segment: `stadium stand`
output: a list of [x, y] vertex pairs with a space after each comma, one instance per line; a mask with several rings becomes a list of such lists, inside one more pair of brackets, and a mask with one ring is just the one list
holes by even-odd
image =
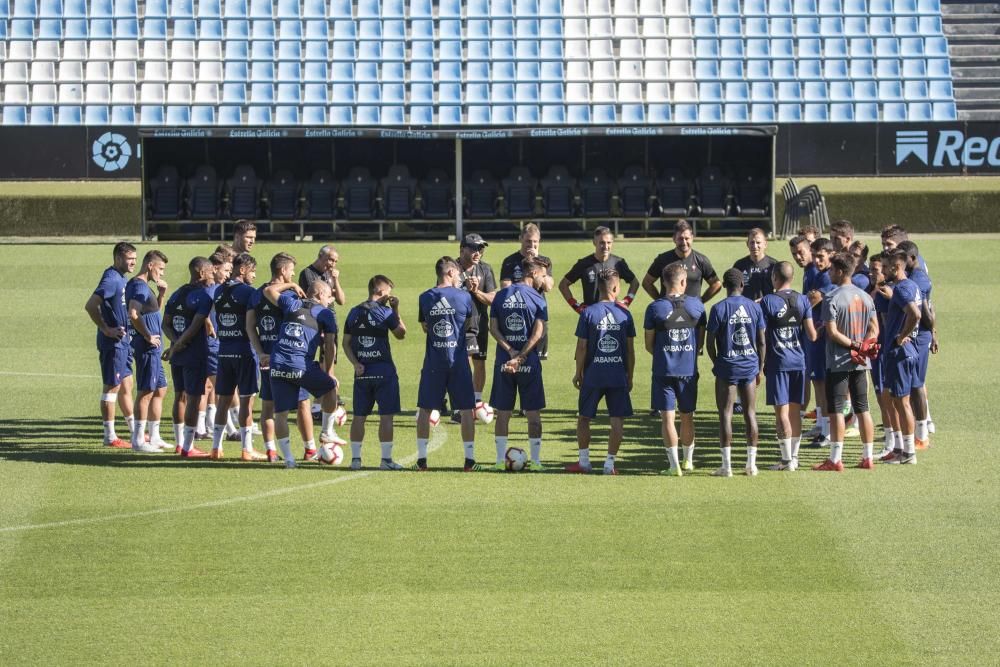
[[499, 125], [792, 122], [949, 120], [957, 118], [951, 59], [939, 0], [424, 0], [16, 0], [0, 2], [0, 73], [3, 124], [278, 125]]

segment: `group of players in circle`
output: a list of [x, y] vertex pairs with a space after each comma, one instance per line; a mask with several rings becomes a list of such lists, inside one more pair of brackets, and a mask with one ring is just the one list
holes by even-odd
[[[792, 257], [802, 272], [802, 292], [794, 291], [795, 265], [768, 257], [766, 232], [755, 228], [746, 236], [749, 253], [719, 278], [709, 259], [693, 249], [693, 228], [683, 219], [673, 229], [674, 249], [657, 256], [640, 283], [624, 259], [613, 254], [614, 234], [604, 226], [594, 231], [594, 252], [578, 260], [557, 286], [566, 303], [577, 312], [574, 385], [579, 391], [577, 424], [578, 460], [566, 472], [591, 473], [591, 424], [603, 399], [611, 427], [603, 473], [614, 475], [626, 417], [631, 417], [636, 326], [630, 309], [640, 286], [652, 299], [643, 318], [644, 348], [652, 357], [651, 408], [660, 415], [669, 476], [694, 470], [694, 418], [698, 397], [698, 358], [705, 349], [712, 362], [722, 464], [712, 475], [731, 477], [732, 418], [741, 412], [746, 425], [746, 475], [757, 475], [756, 389], [764, 379], [767, 404], [775, 410], [780, 461], [772, 470], [796, 470], [800, 445], [829, 449], [829, 457], [813, 469], [841, 471], [844, 435], [853, 420], [862, 441], [861, 469], [872, 469], [874, 461], [911, 465], [933, 431], [925, 385], [929, 355], [938, 348], [930, 279], [917, 247], [897, 225], [882, 230], [882, 252], [871, 256], [847, 220], [832, 224], [830, 239], [807, 227], [789, 242]], [[368, 282], [368, 298], [350, 310], [340, 329], [332, 305], [346, 305], [335, 248], [326, 245], [295, 281], [296, 259], [282, 251], [269, 260], [270, 280], [256, 289], [255, 224], [239, 220], [232, 243], [188, 262], [190, 281], [169, 295], [164, 276], [167, 258], [160, 250], [147, 251], [136, 274], [136, 248], [125, 241], [114, 246], [113, 261], [84, 307], [95, 325], [103, 385], [101, 404], [105, 444], [142, 453], [175, 452], [185, 458], [222, 458], [224, 440], [240, 440], [242, 460], [294, 463], [287, 416], [294, 409], [307, 460], [341, 463], [345, 442], [335, 430], [347, 420], [334, 371], [339, 345], [354, 374], [350, 444], [352, 469], [359, 469], [367, 419], [378, 407], [382, 470], [403, 470], [393, 458], [393, 417], [401, 412], [400, 387], [389, 343], [407, 334], [391, 278], [377, 273]], [[520, 249], [503, 260], [499, 284], [483, 256], [488, 244], [478, 233], [462, 237], [458, 257], [442, 257], [435, 263], [436, 285], [419, 295], [418, 320], [427, 340], [417, 399], [416, 470], [427, 470], [430, 431], [450, 402], [453, 420], [461, 424], [465, 472], [508, 468], [508, 427], [518, 401], [528, 425], [529, 470], [541, 471], [542, 418], [545, 401], [542, 368], [548, 345], [547, 293], [553, 289], [552, 262], [539, 253], [540, 229], [527, 223], [520, 236]], [[491, 421], [495, 413], [496, 462], [487, 466], [474, 461], [475, 419]], [[168, 384], [164, 364], [168, 362], [174, 391], [174, 446], [164, 442], [159, 427]], [[875, 388], [884, 428], [884, 449], [874, 453], [874, 425], [868, 406], [868, 376]], [[496, 345], [489, 405], [483, 399], [490, 337]], [[816, 397], [815, 429], [803, 435], [802, 424], [811, 391]], [[131, 440], [120, 440], [114, 431], [116, 404], [124, 412]], [[318, 448], [313, 431], [311, 397], [318, 399], [322, 416]], [[256, 394], [262, 401], [259, 427], [252, 419]], [[727, 294], [706, 313], [705, 304], [724, 288]], [[263, 435], [265, 453], [254, 449], [254, 434]], [[195, 446], [196, 441], [212, 439], [210, 452]], [[581, 283], [581, 301], [571, 290]]]

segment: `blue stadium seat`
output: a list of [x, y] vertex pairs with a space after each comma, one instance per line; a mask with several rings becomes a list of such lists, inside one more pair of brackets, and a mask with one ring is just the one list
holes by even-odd
[[920, 35], [920, 26], [918, 18], [914, 16], [898, 16], [895, 20], [895, 34], [902, 37], [907, 36], [916, 36]]
[[770, 34], [769, 23], [766, 17], [748, 17], [745, 22], [745, 33], [748, 38], [767, 38]]
[[849, 81], [831, 81], [829, 91], [829, 99], [833, 102], [853, 102], [855, 98], [853, 84]]
[[932, 105], [927, 102], [913, 102], [908, 104], [907, 115], [907, 120], [911, 122], [924, 122], [932, 120]]
[[783, 38], [781, 39], [772, 39], [770, 45], [771, 57], [775, 59], [791, 59], [795, 58], [795, 49], [793, 40]]
[[829, 118], [828, 108], [826, 104], [804, 104], [804, 122], [827, 122]]
[[55, 122], [55, 109], [51, 106], [32, 106], [30, 110], [30, 117], [29, 124], [34, 125], [53, 125]]
[[751, 81], [771, 81], [772, 77], [770, 60], [748, 60], [747, 73], [746, 78]]
[[743, 7], [743, 12], [745, 16], [752, 17], [765, 17], [769, 16], [766, 0], [745, 0]]
[[876, 61], [876, 78], [881, 80], [892, 79], [899, 79], [901, 75], [899, 60], [891, 59], [880, 59]]
[[906, 79], [923, 79], [927, 78], [927, 73], [926, 62], [922, 59], [903, 59], [902, 77]]
[[776, 119], [774, 106], [771, 104], [758, 104], [756, 103], [751, 105], [751, 121], [755, 123], [772, 123]]
[[794, 60], [774, 60], [772, 63], [772, 76], [775, 81], [793, 81], [797, 79], [797, 75]]
[[781, 102], [798, 102], [802, 100], [801, 84], [796, 81], [781, 81], [778, 85], [778, 100]]
[[499, 105], [493, 104], [491, 110], [491, 122], [494, 124], [513, 124], [515, 121], [515, 110], [513, 105]]
[[644, 104], [623, 104], [622, 109], [621, 122], [625, 123], [638, 124], [645, 123], [646, 117], [646, 112]]
[[818, 60], [800, 60], [798, 70], [798, 78], [804, 81], [809, 80], [819, 80], [824, 78], [822, 67], [822, 61]]
[[150, 105], [142, 105], [139, 110], [139, 124], [149, 126], [162, 126], [164, 123], [164, 110], [162, 106]]
[[817, 59], [823, 57], [822, 48], [823, 44], [822, 40], [813, 38], [799, 40], [797, 54], [797, 59]]
[[515, 111], [515, 122], [522, 125], [534, 125], [540, 123], [540, 114], [539, 107], [535, 105], [517, 105]]
[[368, 125], [373, 126], [381, 124], [381, 108], [377, 106], [358, 106], [356, 109], [356, 123], [360, 125]]
[[61, 125], [82, 125], [82, 108], [75, 106], [59, 106], [56, 124]]
[[573, 125], [586, 124], [591, 123], [591, 110], [589, 105], [576, 104], [567, 106], [568, 122]]
[[191, 124], [191, 108], [185, 105], [183, 106], [172, 105], [166, 107], [166, 123], [169, 125], [186, 126]]
[[409, 123], [413, 125], [428, 125], [433, 123], [434, 117], [434, 106], [411, 106], [409, 110]]
[[926, 36], [935, 35], [941, 35], [943, 31], [942, 19], [938, 16], [919, 16], [918, 30], [918, 34]]
[[849, 79], [848, 60], [825, 60], [824, 65], [823, 77], [829, 81]]
[[133, 106], [116, 105], [111, 108], [111, 123], [118, 125], [134, 125], [136, 120], [135, 109]]
[[888, 122], [902, 122], [907, 120], [907, 111], [906, 104], [901, 102], [891, 102], [883, 105], [883, 114], [882, 112], [883, 121]]
[[804, 83], [803, 100], [808, 103], [813, 102], [827, 102], [829, 94], [826, 82], [818, 81], [810, 81]]
[[933, 80], [929, 82], [929, 88], [928, 95], [931, 100], [940, 101], [952, 101], [954, 98], [954, 93], [952, 81]]
[[855, 118], [854, 115], [854, 105], [850, 103], [833, 103], [830, 107], [830, 122], [853, 122]]
[[875, 75], [874, 70], [874, 64], [872, 60], [864, 59], [852, 59], [850, 62], [850, 78], [855, 80], [874, 79]]
[[779, 104], [777, 120], [780, 122], [793, 123], [802, 122], [802, 112], [800, 104]]
[[856, 81], [854, 84], [854, 94], [857, 101], [868, 101], [875, 102], [878, 98], [878, 88], [875, 81], [867, 80], [862, 81]]
[[916, 102], [924, 101], [929, 99], [929, 92], [927, 82], [922, 80], [910, 80], [903, 83], [903, 96], [906, 101], [911, 102], [918, 101]]
[[955, 102], [935, 102], [933, 105], [932, 116], [934, 121], [952, 121], [957, 120], [957, 112]]
[[748, 122], [749, 119], [748, 104], [726, 104], [725, 107], [724, 119], [726, 123], [743, 123]]
[[698, 122], [699, 115], [698, 110], [698, 105], [694, 104], [676, 104], [674, 108], [674, 116], [675, 122], [689, 124]]
[[105, 125], [109, 123], [110, 116], [108, 107], [104, 106], [96, 106], [88, 105], [85, 109], [84, 120], [84, 124], [89, 125]]
[[227, 126], [235, 126], [240, 125], [242, 121], [241, 116], [241, 109], [237, 106], [220, 106], [218, 112], [218, 125]]
[[902, 88], [899, 81], [891, 80], [893, 81], [879, 81], [878, 86], [878, 99], [882, 102], [890, 102], [903, 100]]
[[855, 105], [855, 120], [861, 122], [877, 122], [879, 119], [879, 108], [878, 104], [869, 102], [859, 103]]
[[326, 125], [326, 109], [322, 106], [304, 106], [302, 110], [302, 117], [301, 121], [303, 125], [320, 126]]
[[300, 122], [300, 115], [299, 108], [296, 106], [281, 105], [276, 107], [275, 112], [275, 124], [280, 125], [298, 125]]
[[333, 126], [348, 126], [354, 124], [354, 114], [353, 107], [345, 106], [331, 106], [328, 111], [329, 113], [329, 124]]
[[544, 124], [564, 124], [566, 121], [566, 110], [564, 106], [548, 104], [541, 107], [541, 122]]
[[758, 81], [751, 84], [751, 98], [753, 102], [772, 102], [776, 101], [775, 86], [773, 82], [769, 81]]
[[869, 12], [868, 11], [866, 0], [844, 0], [844, 15], [863, 16], [867, 16]]
[[277, 87], [276, 102], [282, 105], [299, 104], [301, 101], [301, 86], [297, 83], [279, 83]]
[[648, 118], [650, 123], [668, 123], [672, 121], [672, 116], [670, 104], [660, 103], [651, 103], [648, 107]]

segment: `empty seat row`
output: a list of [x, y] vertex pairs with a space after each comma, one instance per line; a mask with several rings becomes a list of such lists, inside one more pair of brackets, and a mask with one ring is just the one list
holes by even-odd
[[113, 124], [224, 126], [253, 125], [332, 125], [336, 126], [425, 125], [602, 124], [685, 123], [759, 123], [917, 121], [930, 120], [951, 121], [958, 117], [953, 100], [902, 102], [763, 103], [668, 104], [580, 105], [517, 105], [470, 106], [464, 113], [461, 107], [297, 106], [253, 106], [245, 108], [235, 105], [211, 106], [163, 105], [68, 105], [7, 103], [3, 108], [3, 123], [7, 125], [38, 124], [92, 125]]

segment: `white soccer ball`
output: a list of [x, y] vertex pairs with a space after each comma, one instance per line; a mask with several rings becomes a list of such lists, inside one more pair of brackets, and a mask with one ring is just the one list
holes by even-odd
[[524, 470], [528, 462], [528, 456], [524, 449], [516, 447], [510, 447], [506, 450], [505, 457], [505, 466], [508, 471], [517, 472]]
[[475, 409], [475, 418], [486, 424], [490, 424], [494, 418], [494, 408], [485, 402], [477, 402]]
[[440, 411], [435, 409], [430, 412], [429, 418], [429, 422], [432, 427], [436, 427], [440, 424], [441, 416]]
[[328, 443], [321, 446], [319, 450], [319, 454], [321, 462], [328, 465], [340, 465], [344, 459], [344, 453], [342, 447], [338, 444], [330, 444]]
[[346, 409], [342, 406], [338, 406], [334, 413], [332, 417], [334, 422], [336, 426], [342, 426], [346, 423], [347, 419], [347, 413]]

